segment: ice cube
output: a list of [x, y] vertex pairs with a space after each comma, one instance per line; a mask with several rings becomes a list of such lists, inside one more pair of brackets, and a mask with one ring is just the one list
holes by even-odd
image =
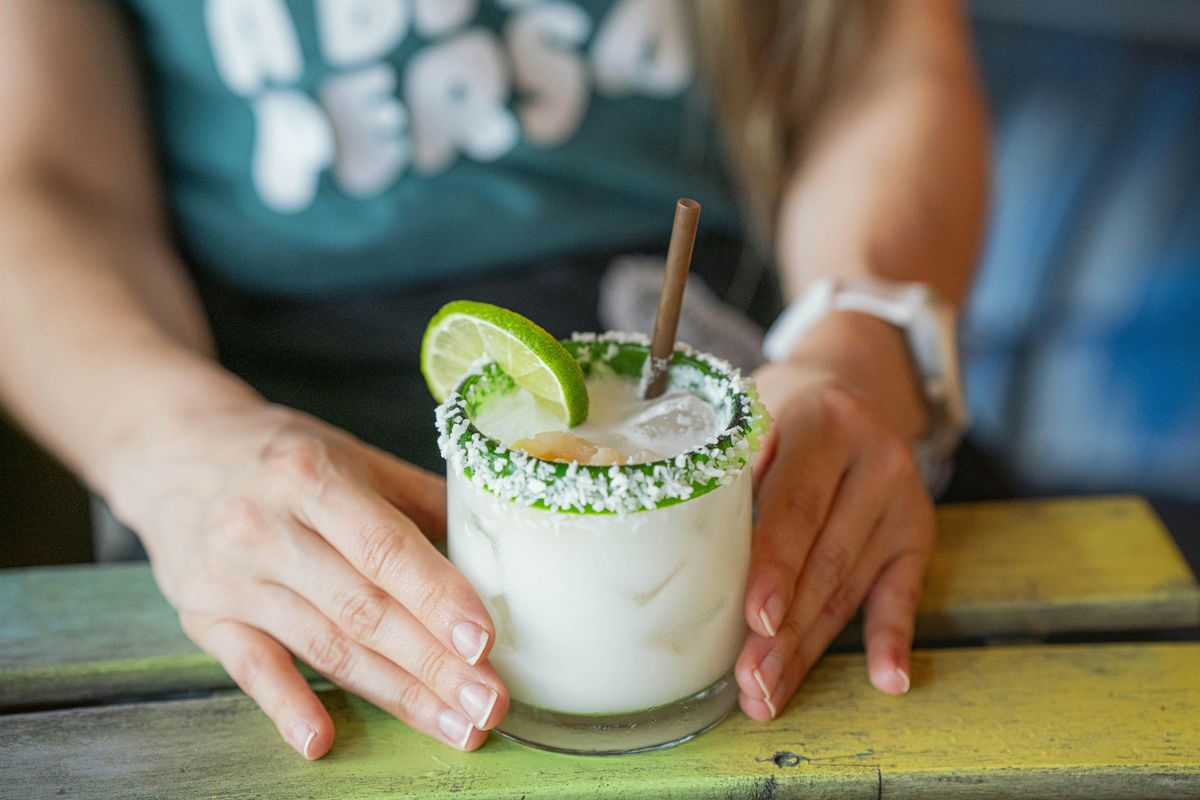
[[689, 393], [667, 396], [651, 402], [628, 423], [628, 438], [638, 447], [670, 455], [678, 454], [701, 444], [716, 431], [716, 415], [712, 408], [703, 400]]
[[676, 566], [666, 577], [655, 585], [642, 592], [631, 593], [631, 596], [638, 605], [646, 605], [662, 592], [667, 586], [682, 570], [684, 566], [684, 562], [680, 561]]
[[610, 466], [618, 464], [637, 463], [628, 458], [620, 451], [611, 447], [601, 445], [569, 432], [552, 431], [541, 433], [515, 441], [512, 448], [521, 450], [538, 458], [566, 463], [576, 463], [594, 466]]
[[497, 636], [496, 646], [500, 648], [515, 649], [516, 644], [514, 627], [512, 623], [510, 610], [505, 596], [502, 594], [489, 597], [485, 604], [494, 624]]
[[663, 455], [657, 452], [644, 448], [638, 448], [629, 456], [627, 464], [642, 464], [649, 463], [663, 459]]
[[718, 597], [699, 614], [684, 614], [673, 617], [652, 631], [648, 642], [653, 646], [664, 648], [675, 654], [681, 655], [686, 653], [701, 631], [710, 624], [728, 602], [728, 597]]
[[489, 544], [493, 554], [498, 555], [498, 545], [494, 536], [484, 525], [478, 515], [473, 512], [468, 511], [465, 525], [469, 536], [481, 538]]
[[460, 526], [452, 532], [450, 552], [452, 560], [460, 571], [464, 574], [481, 595], [498, 594], [503, 589], [503, 575], [498, 542], [495, 536], [475, 513], [468, 511]]
[[593, 466], [608, 466], [627, 463], [627, 458], [623, 455], [615, 450], [608, 447], [600, 446], [591, 457], [588, 463]]
[[566, 424], [530, 393], [522, 388], [490, 397], [476, 412], [474, 420], [477, 427], [485, 434], [510, 446], [515, 441], [543, 431], [562, 431]]

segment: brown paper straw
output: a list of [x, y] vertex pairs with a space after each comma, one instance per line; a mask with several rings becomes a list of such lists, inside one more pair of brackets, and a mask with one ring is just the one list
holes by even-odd
[[652, 399], [662, 394], [666, 387], [680, 313], [682, 300], [693, 251], [700, 213], [700, 203], [688, 198], [681, 198], [677, 202], [671, 239], [666, 260], [666, 270], [652, 340], [649, 370], [643, 394], [644, 399]]

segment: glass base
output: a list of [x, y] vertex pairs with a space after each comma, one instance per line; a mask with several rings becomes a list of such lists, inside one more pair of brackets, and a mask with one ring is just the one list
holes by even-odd
[[508, 739], [534, 748], [561, 753], [584, 755], [621, 755], [667, 748], [683, 743], [714, 727], [737, 706], [739, 691], [731, 673], [695, 694], [672, 703], [644, 710], [611, 715], [573, 715], [541, 709], [512, 700], [508, 712], [496, 732]]

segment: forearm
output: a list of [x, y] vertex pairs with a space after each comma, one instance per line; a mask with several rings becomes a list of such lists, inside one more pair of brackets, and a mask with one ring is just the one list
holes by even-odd
[[[947, 300], [960, 305], [969, 285], [984, 224], [987, 183], [986, 125], [982, 98], [962, 19], [952, 2], [894, 4], [870, 58], [819, 122], [805, 160], [787, 190], [780, 211], [778, 254], [786, 295], [796, 297], [814, 278], [875, 278], [929, 283]], [[929, 424], [909, 353], [901, 331], [867, 315], [843, 312], [825, 319], [796, 346], [791, 357], [810, 366], [827, 369], [882, 410], [897, 431], [915, 440]]]
[[213, 407], [250, 400], [254, 392], [214, 363], [204, 317], [181, 268], [162, 239], [142, 222], [87, 203], [50, 182], [0, 180], [0, 278], [0, 399], [20, 422], [103, 496], [111, 494], [114, 475], [111, 459], [134, 437], [150, 435], [151, 428]]
[[873, 277], [930, 283], [952, 302], [960, 303], [968, 287], [982, 232], [987, 191], [986, 130], [983, 102], [963, 23], [953, 3], [939, 1], [894, 4], [870, 56], [815, 125], [816, 129], [802, 164], [782, 200], [777, 248], [786, 291], [792, 297], [815, 277]]

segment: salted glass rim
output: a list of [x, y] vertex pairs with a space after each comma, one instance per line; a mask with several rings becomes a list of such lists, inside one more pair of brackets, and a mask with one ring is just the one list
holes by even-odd
[[[475, 363], [437, 410], [436, 419], [440, 449], [449, 466], [479, 488], [521, 506], [564, 513], [617, 514], [654, 510], [698, 498], [734, 480], [748, 467], [752, 456], [758, 449], [770, 420], [751, 381], [727, 362], [679, 342], [672, 356], [671, 385], [686, 389], [714, 407], [726, 425], [700, 445], [669, 457], [645, 463], [595, 466], [542, 459], [511, 448], [477, 428], [472, 417], [487, 396], [514, 388], [511, 379], [491, 360]], [[576, 333], [562, 343], [581, 365], [586, 377], [600, 364], [623, 376], [635, 379], [643, 375], [649, 355], [649, 340], [642, 334], [611, 332], [602, 334]]]

